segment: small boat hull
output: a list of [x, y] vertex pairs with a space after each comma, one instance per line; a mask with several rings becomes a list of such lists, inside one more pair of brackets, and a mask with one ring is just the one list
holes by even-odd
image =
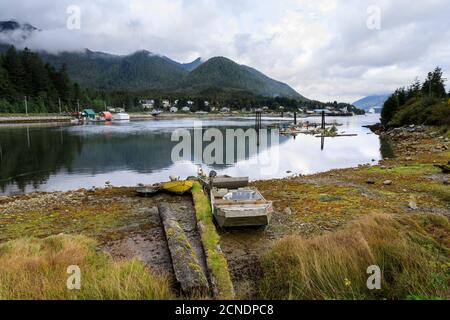
[[216, 207], [215, 212], [215, 218], [217, 222], [220, 226], [225, 228], [230, 227], [250, 227], [265, 226], [269, 225], [272, 216], [273, 210], [272, 205], [270, 202], [269, 204], [259, 205], [248, 205], [226, 206], [220, 206]]
[[216, 176], [218, 177], [210, 178], [206, 178], [204, 182], [209, 185], [212, 181], [212, 186], [216, 188], [236, 189], [240, 188], [247, 187], [249, 183], [249, 178], [247, 177], [238, 177], [220, 176]]
[[160, 189], [168, 192], [182, 195], [183, 194], [191, 190], [193, 186], [194, 182], [195, 181], [189, 180], [183, 180], [181, 181], [175, 181], [165, 182], [160, 184]]
[[221, 189], [213, 188], [211, 191], [211, 205], [215, 219], [220, 227], [256, 227], [267, 226], [270, 222], [273, 212], [272, 202], [265, 200], [256, 188], [242, 188], [235, 190]]
[[113, 121], [130, 121], [130, 117], [129, 114], [123, 113], [116, 113], [118, 114], [113, 114]]
[[173, 181], [156, 184], [150, 185], [141, 185], [136, 188], [136, 192], [140, 195], [145, 196], [149, 196], [157, 193], [161, 191], [182, 195], [191, 190], [195, 181], [185, 180], [181, 181]]

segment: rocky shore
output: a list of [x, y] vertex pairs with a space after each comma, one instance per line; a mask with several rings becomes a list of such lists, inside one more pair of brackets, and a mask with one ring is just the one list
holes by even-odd
[[[356, 168], [342, 169], [306, 176], [295, 176], [281, 180], [259, 181], [254, 183], [266, 198], [274, 203], [273, 221], [267, 229], [220, 230], [220, 244], [228, 262], [237, 298], [257, 298], [256, 286], [261, 276], [260, 260], [276, 240], [291, 236], [313, 237], [335, 231], [350, 222], [370, 214], [381, 214], [405, 215], [412, 214], [450, 216], [450, 199], [449, 176], [435, 165], [446, 165], [450, 159], [450, 133], [444, 129], [419, 126], [411, 126], [383, 132], [379, 135], [392, 147], [392, 156], [386, 158], [376, 165], [368, 164]], [[191, 196], [172, 196], [163, 194], [144, 199], [136, 196], [133, 188], [108, 187], [104, 189], [81, 190], [68, 192], [36, 193], [0, 198], [0, 242], [27, 236], [43, 237], [62, 233], [87, 235], [99, 240], [102, 249], [119, 258], [139, 257], [150, 268], [165, 272], [170, 269], [170, 257], [163, 239], [163, 229], [156, 208], [162, 201], [170, 204], [180, 217], [194, 215]]]

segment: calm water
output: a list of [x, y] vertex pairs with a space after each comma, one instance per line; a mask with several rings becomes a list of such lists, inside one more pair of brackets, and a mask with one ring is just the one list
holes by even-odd
[[[169, 175], [184, 177], [196, 174], [199, 165], [191, 161], [173, 163], [171, 159], [172, 148], [178, 143], [171, 141], [172, 132], [177, 128], [193, 129], [194, 119], [133, 122], [120, 124], [74, 125], [60, 125], [0, 126], [0, 194], [10, 194], [35, 191], [61, 191], [104, 186], [107, 181], [116, 186], [133, 186], [139, 183], [152, 183], [168, 180]], [[348, 133], [357, 133], [357, 137], [327, 138], [323, 140], [309, 135], [299, 135], [295, 138], [280, 136], [278, 146], [270, 146], [265, 150], [259, 150], [255, 153], [247, 154], [247, 158], [228, 165], [202, 166], [205, 171], [213, 169], [219, 173], [237, 176], [248, 176], [253, 180], [285, 177], [296, 173], [309, 174], [336, 168], [351, 167], [380, 160], [383, 152], [389, 157], [389, 147], [379, 141], [378, 137], [361, 126], [377, 122], [378, 117], [374, 115], [343, 118], [328, 118], [327, 122], [336, 121], [343, 124], [338, 130]], [[228, 128], [250, 128], [255, 124], [253, 119], [203, 120], [203, 128], [214, 127], [224, 132]], [[266, 163], [277, 157], [275, 170], [261, 170], [261, 166], [254, 163], [260, 161]], [[263, 119], [263, 124], [280, 121], [278, 119]], [[320, 121], [312, 118], [308, 121]]]

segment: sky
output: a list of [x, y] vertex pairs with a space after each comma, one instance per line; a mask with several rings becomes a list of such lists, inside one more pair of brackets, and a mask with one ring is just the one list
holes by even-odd
[[417, 77], [422, 81], [428, 72], [439, 65], [450, 78], [450, 0], [263, 0], [60, 0], [56, 1], [44, 0], [0, 0], [0, 20], [14, 19], [22, 23], [29, 23], [42, 30], [22, 44], [34, 49], [44, 49], [49, 51], [80, 50], [84, 48], [118, 54], [126, 54], [143, 49], [166, 56], [181, 62], [189, 62], [200, 56], [205, 60], [215, 56], [225, 56], [239, 63], [251, 66], [275, 79], [286, 83], [306, 97], [323, 101], [335, 101], [352, 102], [367, 95], [389, 93], [399, 87], [409, 85]]

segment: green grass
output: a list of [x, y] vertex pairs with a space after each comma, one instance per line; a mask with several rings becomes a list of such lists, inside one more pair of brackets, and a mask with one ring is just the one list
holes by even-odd
[[196, 214], [197, 221], [200, 226], [201, 239], [205, 250], [208, 267], [213, 284], [216, 289], [216, 298], [221, 299], [234, 299], [234, 291], [229, 272], [226, 258], [219, 249], [219, 245], [220, 237], [217, 232], [213, 221], [213, 217], [208, 197], [204, 193], [202, 187], [199, 182], [195, 182], [192, 191]]
[[[131, 299], [155, 300], [172, 298], [169, 280], [148, 270], [138, 259], [115, 261], [109, 256], [96, 250], [96, 242], [88, 237], [80, 236], [57, 235], [43, 239], [25, 238], [10, 241], [0, 245], [0, 299], [11, 300], [17, 299], [36, 300], [64, 300], [79, 299], [84, 300]], [[67, 285], [68, 275], [67, 268], [72, 265], [79, 266], [81, 273], [81, 290], [68, 290]]]
[[412, 164], [410, 165], [400, 165], [387, 168], [382, 168], [378, 166], [368, 168], [367, 171], [370, 173], [382, 173], [405, 174], [418, 174], [418, 175], [438, 173], [441, 171], [431, 164]]
[[446, 185], [435, 183], [421, 183], [419, 184], [414, 184], [413, 187], [415, 191], [425, 193], [442, 200], [447, 203], [450, 208], [450, 187]]
[[[278, 241], [263, 259], [262, 265], [264, 274], [260, 282], [260, 299], [415, 299], [450, 299], [450, 253], [449, 244], [450, 225], [447, 217], [436, 215], [412, 215], [404, 216], [372, 215], [352, 223], [340, 231], [307, 239], [300, 237], [289, 237]], [[369, 290], [366, 285], [368, 277], [367, 268], [372, 265], [378, 265], [382, 271], [381, 290]]]

